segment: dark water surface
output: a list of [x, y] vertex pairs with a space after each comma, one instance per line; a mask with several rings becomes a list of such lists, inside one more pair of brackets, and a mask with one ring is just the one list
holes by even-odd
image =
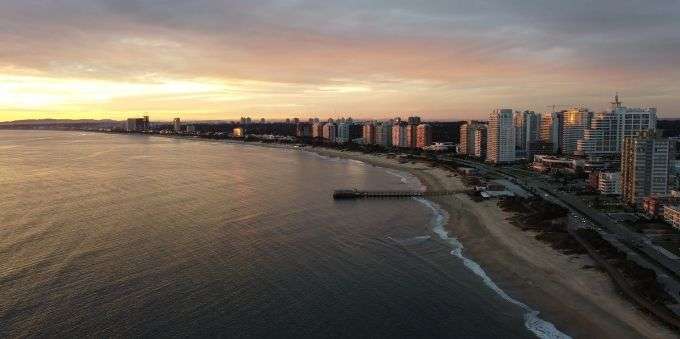
[[451, 245], [432, 232], [437, 222], [432, 209], [417, 200], [332, 201], [331, 192], [337, 188], [395, 189], [420, 187], [412, 177], [352, 161], [325, 158], [307, 152], [169, 138], [44, 131], [0, 131], [0, 337], [30, 335], [55, 336], [214, 336], [235, 337], [534, 337], [525, 325], [525, 310], [501, 297], [451, 252]]

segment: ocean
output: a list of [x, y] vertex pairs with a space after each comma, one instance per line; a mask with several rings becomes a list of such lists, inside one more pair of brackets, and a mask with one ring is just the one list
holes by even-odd
[[525, 338], [562, 336], [552, 325], [539, 319], [535, 311], [501, 291], [475, 262], [466, 257], [453, 229], [443, 229], [449, 215], [425, 199], [382, 199], [355, 201], [335, 201], [330, 197], [335, 188], [388, 189], [419, 189], [421, 184], [411, 175], [350, 160], [325, 157], [298, 149], [277, 149], [244, 144], [129, 135], [47, 131], [0, 131], [0, 337], [30, 336], [89, 337], [214, 336], [236, 338], [403, 337]]

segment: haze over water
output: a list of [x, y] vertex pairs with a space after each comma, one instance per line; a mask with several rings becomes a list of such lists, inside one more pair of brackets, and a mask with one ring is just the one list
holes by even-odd
[[179, 336], [218, 335], [232, 337], [533, 337], [524, 324], [526, 310], [500, 297], [451, 253], [451, 246], [434, 234], [432, 209], [417, 200], [332, 201], [331, 192], [337, 188], [393, 189], [418, 188], [420, 183], [410, 176], [351, 161], [325, 158], [308, 152], [243, 145], [153, 137], [41, 131], [0, 131], [0, 336], [42, 335], [47, 336]]

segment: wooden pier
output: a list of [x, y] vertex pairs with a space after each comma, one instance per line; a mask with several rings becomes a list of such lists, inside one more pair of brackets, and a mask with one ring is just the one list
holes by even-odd
[[438, 191], [371, 191], [351, 189], [335, 190], [333, 194], [333, 199], [351, 199], [374, 198], [398, 198], [421, 197], [436, 196], [451, 195], [464, 192], [462, 191], [450, 190]]

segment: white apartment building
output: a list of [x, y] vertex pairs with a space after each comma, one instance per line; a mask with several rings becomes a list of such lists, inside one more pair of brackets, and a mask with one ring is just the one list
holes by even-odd
[[635, 108], [623, 107], [617, 94], [611, 108], [609, 111], [597, 113], [591, 123], [591, 127], [585, 130], [583, 138], [578, 141], [577, 146], [577, 152], [581, 154], [590, 155], [597, 155], [616, 154], [620, 153], [624, 138], [634, 136], [643, 131], [656, 131], [656, 108]]
[[486, 161], [492, 163], [501, 163], [514, 162], [516, 158], [515, 155], [515, 128], [513, 122], [513, 113], [512, 109], [497, 109], [490, 113], [487, 131], [487, 154]]

